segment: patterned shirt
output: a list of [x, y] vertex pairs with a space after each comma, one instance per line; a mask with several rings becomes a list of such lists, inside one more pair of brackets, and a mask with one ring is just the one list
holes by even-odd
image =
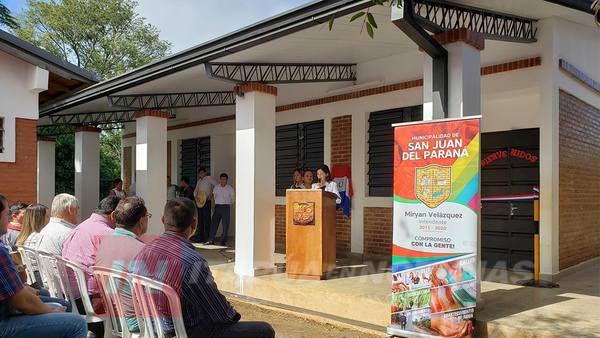
[[[146, 245], [136, 257], [130, 269], [132, 273], [152, 278], [170, 286], [178, 293], [181, 302], [183, 321], [187, 330], [192, 328], [209, 329], [218, 324], [232, 324], [240, 320], [240, 316], [219, 291], [210, 271], [207, 261], [196, 251], [194, 246], [186, 239], [174, 232], [165, 232], [153, 241]], [[157, 297], [158, 307], [167, 319], [171, 317], [165, 297]], [[168, 332], [173, 332], [173, 326], [171, 320], [163, 321], [163, 328]]]
[[[90, 217], [81, 223], [72, 231], [64, 242], [62, 248], [62, 257], [75, 263], [83, 270], [86, 278], [88, 290], [89, 294], [97, 294], [98, 292], [95, 280], [92, 276], [91, 271], [91, 266], [93, 266], [96, 260], [96, 253], [98, 249], [101, 237], [109, 235], [113, 232], [113, 226], [104, 216], [94, 213]], [[79, 289], [73, 275], [71, 285], [77, 294]]]
[[8, 251], [2, 246], [0, 246], [0, 321], [6, 319], [6, 318], [10, 312], [9, 307], [9, 299], [25, 287], [24, 286], [18, 275], [16, 268]]

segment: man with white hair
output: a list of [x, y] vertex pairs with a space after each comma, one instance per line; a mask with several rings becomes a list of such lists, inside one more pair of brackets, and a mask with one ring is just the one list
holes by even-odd
[[40, 234], [41, 238], [38, 244], [38, 250], [59, 256], [61, 255], [63, 244], [79, 221], [79, 203], [75, 196], [63, 193], [56, 196], [53, 200], [51, 208], [51, 217], [49, 223], [41, 230]]

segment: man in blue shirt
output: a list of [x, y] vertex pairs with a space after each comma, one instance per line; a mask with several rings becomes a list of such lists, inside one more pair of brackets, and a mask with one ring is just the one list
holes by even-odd
[[[31, 337], [58, 338], [87, 338], [87, 325], [83, 317], [72, 313], [65, 313], [65, 307], [56, 307], [43, 303], [38, 296], [38, 291], [23, 284], [19, 277], [15, 266], [8, 252], [4, 247], [0, 245], [0, 337], [26, 338]], [[0, 235], [7, 231], [8, 219], [8, 210], [6, 198], [0, 194]]]

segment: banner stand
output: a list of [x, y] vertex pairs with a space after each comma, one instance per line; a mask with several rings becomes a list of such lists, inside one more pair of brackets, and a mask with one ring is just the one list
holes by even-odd
[[478, 271], [478, 234], [480, 207], [480, 116], [463, 118], [413, 122], [394, 125], [394, 173], [391, 323], [387, 330], [388, 334], [406, 337], [472, 337], [474, 333], [474, 315], [477, 297]]

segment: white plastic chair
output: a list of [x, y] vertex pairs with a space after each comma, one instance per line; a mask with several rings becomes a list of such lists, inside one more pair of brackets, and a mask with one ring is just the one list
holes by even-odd
[[[161, 318], [167, 320], [171, 320], [173, 324], [175, 334], [177, 338], [188, 338], [183, 321], [181, 305], [178, 295], [173, 288], [165, 284], [146, 277], [130, 274], [131, 281], [133, 288], [133, 300], [136, 316], [138, 320], [138, 325], [143, 326], [143, 338], [151, 338], [164, 337], [165, 333], [161, 324]], [[165, 297], [171, 314], [171, 318], [164, 318], [158, 309], [157, 298], [161, 295]]]
[[43, 285], [43, 282], [40, 280], [38, 280], [34, 272], [37, 267], [39, 270], [39, 264], [37, 254], [35, 250], [31, 248], [23, 246], [18, 246], [17, 250], [20, 254], [24, 265], [25, 265], [28, 282], [30, 284], [37, 282], [38, 284]]
[[[103, 267], [93, 266], [92, 273], [96, 280], [107, 313], [110, 317], [113, 335], [125, 338], [133, 338], [140, 337], [140, 334], [130, 332], [126, 319], [125, 309], [124, 308], [126, 300], [124, 299], [125, 287], [129, 288], [129, 293], [132, 294], [132, 288], [128, 273]], [[130, 305], [133, 309], [133, 298]], [[140, 330], [144, 329], [140, 326]]]
[[65, 299], [64, 288], [61, 282], [57, 268], [56, 263], [56, 257], [52, 254], [41, 251], [36, 251], [39, 271], [42, 278], [44, 287], [48, 289], [51, 297]]
[[[95, 313], [90, 298], [88, 297], [87, 282], [84, 273], [77, 264], [64, 258], [55, 256], [56, 265], [63, 289], [66, 300], [72, 304], [73, 312], [77, 312], [77, 306], [75, 300], [80, 297], [84, 308], [85, 314], [83, 316], [88, 324], [95, 323], [104, 322], [105, 328], [105, 332], [112, 332], [112, 329], [109, 323]], [[78, 289], [76, 294], [70, 281], [69, 276], [74, 276]]]

